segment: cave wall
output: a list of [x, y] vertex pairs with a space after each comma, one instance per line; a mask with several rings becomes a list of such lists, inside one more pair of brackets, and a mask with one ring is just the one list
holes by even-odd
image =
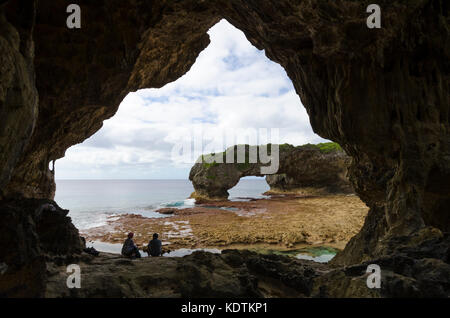
[[[198, 55], [210, 43], [206, 31], [219, 20], [202, 4], [195, 1], [175, 1], [169, 9], [164, 1], [102, 1], [94, 3], [86, 0], [77, 2], [81, 8], [82, 29], [67, 29], [66, 24], [66, 1], [56, 1], [41, 1], [31, 11], [35, 14], [34, 37], [34, 62], [35, 74], [30, 70], [31, 78], [37, 77], [35, 82], [39, 97], [39, 112], [33, 116], [36, 126], [25, 150], [15, 155], [13, 169], [3, 169], [9, 172], [8, 185], [2, 188], [3, 197], [20, 196], [31, 198], [53, 198], [55, 190], [54, 175], [49, 169], [50, 162], [63, 156], [67, 148], [83, 141], [101, 128], [103, 121], [114, 115], [120, 103], [129, 92], [146, 87], [160, 87], [178, 78], [188, 71]], [[9, 20], [22, 18], [22, 10], [16, 9], [25, 3], [31, 5], [35, 1], [8, 1], [2, 8]], [[13, 118], [8, 122], [19, 126], [20, 120]], [[197, 16], [196, 20], [190, 22], [189, 15]]]
[[65, 0], [41, 1], [9, 0], [0, 3], [0, 41], [1, 45], [0, 118], [0, 187], [1, 197], [53, 198], [55, 189], [54, 176], [48, 167], [48, 162], [62, 157], [67, 148], [86, 139], [102, 127], [102, 121], [114, 115], [120, 102], [128, 92], [147, 87], [159, 87], [178, 78], [188, 71], [198, 55], [209, 43], [206, 31], [223, 17], [245, 33], [250, 42], [285, 69], [308, 112], [313, 130], [321, 136], [339, 143], [352, 158], [349, 176], [356, 191], [371, 209], [359, 237], [355, 237], [336, 262], [357, 262], [378, 252], [373, 247], [384, 237], [412, 235], [430, 225], [444, 232], [450, 229], [448, 206], [450, 181], [449, 94], [449, 31], [448, 0], [378, 1], [382, 9], [382, 29], [367, 29], [366, 24], [368, 1], [289, 0], [269, 1], [257, 0], [99, 1], [94, 4], [86, 0], [78, 1], [82, 9], [82, 29], [70, 30], [65, 27]]
[[[418, 232], [428, 233], [426, 226], [433, 226], [443, 231], [450, 230], [450, 215], [445, 206], [448, 201], [450, 160], [449, 115], [450, 96], [449, 83], [449, 5], [447, 1], [379, 1], [382, 11], [382, 29], [368, 29], [365, 24], [366, 15], [362, 14], [369, 1], [321, 1], [277, 2], [229, 1], [223, 17], [243, 31], [254, 45], [265, 50], [267, 56], [284, 67], [308, 112], [313, 130], [321, 136], [339, 143], [353, 159], [349, 173], [356, 192], [371, 209], [361, 232], [336, 259], [335, 263], [355, 263], [390, 251], [383, 242], [398, 236], [408, 236]], [[428, 239], [427, 235], [420, 236], [424, 240]]]
[[18, 163], [20, 157], [28, 143], [34, 130], [38, 113], [38, 93], [35, 85], [34, 60], [34, 43], [32, 37], [35, 6], [33, 2], [17, 4], [12, 8], [19, 14], [9, 19], [6, 18], [4, 14], [0, 14], [0, 189], [4, 189], [11, 178], [13, 170]]

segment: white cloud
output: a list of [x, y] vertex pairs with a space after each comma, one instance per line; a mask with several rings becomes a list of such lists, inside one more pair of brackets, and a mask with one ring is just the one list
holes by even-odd
[[159, 89], [145, 89], [127, 95], [115, 116], [105, 122], [102, 129], [82, 144], [71, 147], [66, 153], [65, 157], [56, 162], [56, 177], [60, 179], [71, 178], [187, 178], [191, 164], [183, 164], [171, 156], [173, 145], [191, 141], [193, 130], [202, 128], [206, 141], [213, 139], [220, 131], [237, 131], [243, 128], [280, 128], [280, 142], [287, 142], [295, 145], [325, 141], [312, 132], [307, 114], [287, 75], [281, 66], [268, 60], [263, 51], [259, 51], [248, 42], [244, 34], [223, 19], [208, 32], [211, 38], [211, 43], [199, 56], [189, 72], [176, 81], [168, 84]]

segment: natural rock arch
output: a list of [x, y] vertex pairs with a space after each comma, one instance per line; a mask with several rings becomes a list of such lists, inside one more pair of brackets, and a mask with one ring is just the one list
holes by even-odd
[[[10, 0], [0, 5], [1, 80], [0, 93], [0, 143], [1, 147], [0, 176], [1, 198], [52, 198], [54, 194], [53, 174], [48, 169], [49, 162], [63, 156], [67, 148], [86, 139], [102, 127], [102, 121], [114, 115], [120, 102], [128, 92], [150, 87], [160, 87], [184, 74], [209, 42], [206, 31], [223, 17], [245, 33], [250, 42], [285, 69], [308, 112], [313, 130], [322, 137], [338, 142], [352, 158], [349, 174], [356, 192], [370, 208], [364, 227], [336, 259], [336, 263], [353, 263], [392, 252], [388, 238], [417, 235], [416, 243], [432, 237], [438, 238], [450, 228], [449, 214], [447, 210], [450, 168], [449, 107], [450, 101], [448, 6], [445, 0], [433, 0], [412, 2], [383, 0], [378, 2], [382, 10], [382, 29], [367, 29], [365, 2], [347, 0], [337, 1], [271, 1], [241, 0], [125, 1], [113, 0], [94, 4], [86, 0], [79, 1], [82, 11], [82, 29], [66, 29], [65, 1], [32, 1]], [[27, 241], [26, 231], [17, 239]]]
[[[283, 192], [289, 192], [307, 194], [349, 193], [353, 191], [347, 177], [347, 169], [351, 159], [335, 143], [326, 143], [319, 145], [306, 145], [295, 147], [289, 144], [277, 145], [278, 159], [276, 164], [278, 168], [276, 174], [272, 173], [265, 174], [261, 168], [270, 164], [263, 164], [255, 157], [260, 147], [247, 145], [233, 146], [228, 148], [221, 154], [202, 155], [191, 169], [189, 177], [196, 191], [190, 195], [198, 201], [224, 200], [228, 198], [228, 190], [237, 185], [241, 178], [249, 176], [265, 176], [267, 182], [272, 193]], [[246, 155], [239, 164], [237, 153], [240, 149]], [[234, 154], [234, 162], [227, 162], [227, 153]], [[271, 145], [265, 145], [263, 153], [270, 152]], [[255, 154], [254, 160], [249, 160], [251, 151]]]

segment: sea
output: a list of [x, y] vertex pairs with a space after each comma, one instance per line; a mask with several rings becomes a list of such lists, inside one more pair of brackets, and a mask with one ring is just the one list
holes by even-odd
[[[69, 210], [69, 215], [77, 229], [83, 230], [104, 225], [106, 225], [109, 218], [123, 214], [132, 213], [151, 218], [167, 217], [167, 215], [159, 214], [156, 210], [167, 207], [186, 208], [194, 206], [195, 200], [188, 197], [194, 190], [190, 180], [56, 180], [56, 191], [55, 200], [61, 208]], [[263, 193], [270, 189], [264, 178], [242, 178], [236, 186], [229, 190], [229, 199], [233, 201], [247, 201], [253, 198], [264, 198]], [[305, 250], [285, 251], [291, 256], [301, 259], [312, 260], [318, 262], [329, 262], [337, 252], [332, 249], [325, 247], [314, 247]], [[122, 245], [96, 241], [88, 244], [101, 252], [120, 253]], [[163, 255], [170, 257], [179, 257], [188, 255], [197, 250], [203, 250], [213, 253], [218, 253], [222, 251], [215, 249], [179, 249]]]
[[[194, 189], [190, 180], [56, 180], [56, 191], [55, 200], [61, 208], [69, 210], [69, 214], [74, 224], [78, 229], [82, 230], [105, 225], [108, 218], [122, 214], [132, 213], [151, 218], [168, 217], [155, 211], [159, 209], [167, 207], [185, 208], [194, 206], [195, 200], [188, 198]], [[264, 178], [243, 178], [235, 187], [229, 190], [231, 200], [245, 200], [264, 197], [263, 193], [270, 189]]]

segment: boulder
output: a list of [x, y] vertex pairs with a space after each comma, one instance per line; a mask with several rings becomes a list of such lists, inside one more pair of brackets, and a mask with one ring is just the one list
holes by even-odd
[[173, 208], [162, 208], [155, 211], [162, 214], [173, 214], [179, 209]]

